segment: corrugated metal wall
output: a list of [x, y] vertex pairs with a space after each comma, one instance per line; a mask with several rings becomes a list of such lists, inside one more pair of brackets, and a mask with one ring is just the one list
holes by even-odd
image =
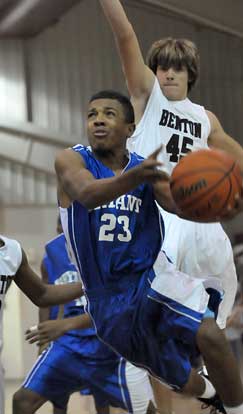
[[[97, 0], [84, 0], [74, 8], [56, 25], [28, 43], [31, 102], [33, 121], [44, 127], [49, 127], [79, 136], [84, 141], [83, 119], [82, 115], [85, 111], [87, 100], [93, 92], [103, 88], [111, 87], [125, 91], [124, 82], [112, 35], [97, 4]], [[198, 44], [201, 54], [201, 80], [193, 94], [193, 98], [215, 112], [221, 120], [226, 130], [233, 135], [240, 138], [243, 125], [242, 116], [243, 99], [242, 76], [243, 71], [242, 50], [243, 42], [227, 35], [208, 29], [202, 28], [173, 16], [158, 14], [158, 9], [140, 7], [128, 5], [127, 10], [128, 14], [135, 26], [142, 47], [145, 53], [152, 41], [164, 36], [170, 35], [190, 38]]]
[[14, 120], [15, 121], [27, 121], [26, 89], [25, 75], [24, 54], [24, 47], [22, 41], [14, 40], [1, 40], [0, 43], [0, 117]]

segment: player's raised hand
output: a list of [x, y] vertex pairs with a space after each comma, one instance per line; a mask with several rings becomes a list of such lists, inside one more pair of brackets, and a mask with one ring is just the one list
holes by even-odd
[[157, 160], [157, 158], [159, 154], [162, 150], [163, 148], [163, 144], [161, 144], [157, 149], [148, 156], [148, 160], [149, 159]]
[[134, 168], [137, 172], [139, 176], [140, 180], [152, 183], [154, 183], [161, 180], [165, 180], [168, 181], [169, 179], [168, 175], [160, 169], [158, 168], [163, 166], [163, 165], [157, 158], [163, 147], [163, 145], [160, 145], [154, 152], [137, 167]]

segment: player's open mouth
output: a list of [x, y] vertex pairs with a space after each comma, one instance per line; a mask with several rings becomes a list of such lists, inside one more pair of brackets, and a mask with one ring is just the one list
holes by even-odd
[[95, 131], [94, 134], [95, 137], [103, 137], [107, 136], [108, 132], [106, 131]]

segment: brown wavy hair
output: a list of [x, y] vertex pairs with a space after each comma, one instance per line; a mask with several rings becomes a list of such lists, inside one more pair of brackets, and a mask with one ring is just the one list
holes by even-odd
[[165, 70], [169, 69], [171, 66], [177, 70], [182, 70], [185, 66], [188, 71], [188, 93], [195, 84], [198, 78], [199, 74], [199, 53], [197, 48], [195, 44], [191, 41], [187, 39], [177, 39], [169, 37], [157, 41], [153, 43], [148, 52], [146, 61], [150, 69], [156, 74], [158, 66]]

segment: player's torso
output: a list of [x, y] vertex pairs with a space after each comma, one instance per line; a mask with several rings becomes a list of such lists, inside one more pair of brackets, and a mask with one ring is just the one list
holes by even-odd
[[[208, 137], [210, 133], [210, 121], [204, 108], [198, 105], [194, 104], [188, 99], [181, 101], [168, 101], [162, 93], [157, 79], [142, 118], [139, 123], [133, 137], [129, 141], [128, 145], [130, 150], [136, 151], [140, 155], [147, 156], [160, 145], [164, 145], [161, 153], [160, 158], [164, 165], [164, 169], [170, 174], [175, 166], [184, 155], [189, 151], [193, 151], [208, 148]], [[183, 256], [182, 252], [186, 251], [184, 257], [188, 257], [187, 252], [193, 249], [187, 245], [193, 246], [195, 258], [195, 251], [205, 263], [208, 261], [208, 256], [202, 254], [205, 248], [214, 258], [218, 257], [218, 251], [217, 246], [224, 246], [224, 259], [220, 258], [222, 263], [228, 263], [232, 255], [230, 242], [220, 223], [212, 223], [208, 224], [202, 223], [188, 222], [180, 218], [161, 209], [165, 225], [165, 238], [163, 246], [169, 256], [173, 260], [175, 264], [179, 265], [179, 256]], [[216, 272], [215, 268], [220, 267], [215, 265], [212, 274]], [[187, 241], [188, 245], [184, 242]]]
[[2, 311], [5, 295], [10, 284], [17, 272], [21, 263], [22, 259], [22, 253], [20, 244], [16, 241], [5, 237], [0, 234], [0, 238], [4, 243], [4, 245], [0, 247], [0, 312]]
[[143, 116], [139, 123], [133, 136], [128, 142], [129, 149], [134, 151], [141, 155], [146, 157], [160, 145], [164, 144], [160, 157], [167, 172], [171, 173], [174, 167], [181, 158], [189, 152], [208, 147], [207, 141], [210, 130], [210, 123], [208, 117], [204, 108], [193, 103], [188, 99], [180, 101], [168, 101], [161, 91], [158, 81], [156, 80], [150, 97]]
[[[160, 217], [153, 198], [152, 187], [143, 184], [127, 194], [121, 196], [111, 202], [89, 211], [75, 201], [69, 209], [61, 209], [62, 224], [69, 242], [83, 281], [86, 288], [92, 288], [117, 281], [127, 273], [131, 275], [142, 271], [152, 265], [161, 244], [160, 223]], [[111, 177], [115, 174], [100, 162], [93, 157], [92, 153], [85, 149], [80, 151], [85, 159], [88, 170], [98, 179]], [[133, 167], [141, 161], [140, 157], [131, 155], [126, 169]]]

